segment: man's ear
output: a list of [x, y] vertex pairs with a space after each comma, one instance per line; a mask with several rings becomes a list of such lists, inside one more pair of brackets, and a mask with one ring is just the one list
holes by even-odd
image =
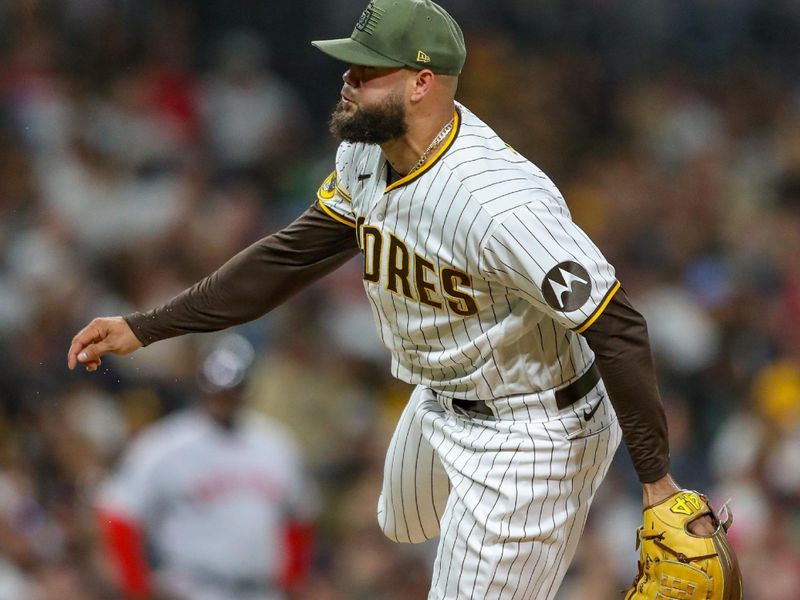
[[436, 76], [430, 69], [423, 69], [416, 72], [411, 84], [412, 88], [410, 96], [410, 101], [413, 103], [418, 102], [424, 98], [431, 90], [433, 88]]

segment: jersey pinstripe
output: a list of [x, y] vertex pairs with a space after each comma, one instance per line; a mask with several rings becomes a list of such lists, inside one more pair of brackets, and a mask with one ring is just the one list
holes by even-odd
[[474, 401], [533, 393], [566, 385], [590, 366], [594, 355], [579, 333], [597, 317], [618, 287], [613, 268], [572, 219], [561, 193], [542, 171], [504, 143], [494, 131], [463, 106], [457, 105], [453, 132], [419, 171], [387, 185], [387, 162], [379, 146], [342, 143], [337, 152], [336, 169], [318, 191], [319, 204], [331, 217], [355, 227], [364, 259], [365, 287], [381, 337], [391, 352], [393, 375], [407, 382], [426, 386], [441, 394]]

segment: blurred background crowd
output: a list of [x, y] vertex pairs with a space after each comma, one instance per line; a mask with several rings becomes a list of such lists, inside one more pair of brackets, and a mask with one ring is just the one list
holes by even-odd
[[[71, 338], [91, 317], [154, 307], [214, 269], [240, 248], [289, 222], [313, 201], [316, 188], [332, 168], [336, 143], [325, 126], [340, 89], [342, 67], [310, 47], [309, 40], [349, 34], [364, 0], [277, 2], [266, 0], [0, 0], [0, 548], [0, 600], [112, 600], [118, 597], [93, 515], [93, 498], [128, 441], [147, 424], [191, 402], [197, 393], [194, 379], [198, 340], [190, 337], [159, 343], [130, 357], [105, 360], [98, 373], [68, 372], [64, 359]], [[684, 485], [707, 491], [718, 506], [731, 497], [735, 521], [731, 536], [743, 567], [747, 600], [800, 599], [800, 44], [800, 4], [792, 0], [456, 0], [443, 1], [465, 30], [469, 55], [458, 98], [556, 181], [581, 224], [616, 267], [619, 278], [648, 320], [670, 427], [674, 476]], [[299, 440], [321, 498], [312, 565], [298, 598], [387, 600], [425, 597], [434, 547], [395, 545], [382, 537], [374, 516], [386, 446], [409, 387], [392, 380], [361, 289], [360, 265], [355, 261], [266, 317], [237, 329], [258, 351], [246, 392], [252, 407], [287, 424]], [[634, 530], [640, 519], [640, 490], [627, 455], [621, 451], [596, 501], [578, 554], [558, 600], [609, 600], [629, 583], [635, 572]]]

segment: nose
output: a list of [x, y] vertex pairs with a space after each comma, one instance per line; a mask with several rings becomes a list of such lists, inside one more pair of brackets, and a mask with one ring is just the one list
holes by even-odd
[[343, 73], [342, 78], [344, 83], [352, 87], [357, 87], [357, 83], [358, 81], [353, 72], [352, 66]]

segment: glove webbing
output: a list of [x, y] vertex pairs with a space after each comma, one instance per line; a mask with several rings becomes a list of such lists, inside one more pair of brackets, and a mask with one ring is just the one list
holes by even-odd
[[[650, 529], [644, 529], [643, 527], [638, 529], [637, 542], [636, 541], [637, 550], [640, 545], [642, 540], [652, 540], [655, 545], [672, 555], [680, 562], [686, 564], [693, 562], [716, 557], [717, 553], [702, 555], [695, 557], [689, 557], [682, 553], [677, 552], [662, 542], [665, 533]], [[645, 577], [645, 566], [643, 562], [639, 561], [637, 565], [637, 573], [634, 578], [632, 587], [635, 591], [640, 581]], [[651, 559], [647, 557], [648, 562]]]
[[642, 528], [639, 531], [639, 540], [644, 539], [653, 541], [658, 547], [672, 555], [680, 562], [687, 564], [691, 562], [708, 559], [715, 557], [719, 554], [714, 553], [693, 557], [689, 557], [680, 552], [677, 552], [662, 542], [665, 533]]

